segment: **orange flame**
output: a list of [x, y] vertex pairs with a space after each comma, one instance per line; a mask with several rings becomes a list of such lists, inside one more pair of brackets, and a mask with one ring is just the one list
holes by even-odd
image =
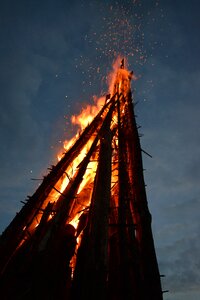
[[[113, 65], [113, 69], [110, 73], [107, 78], [108, 88], [109, 93], [112, 97], [116, 92], [122, 93], [125, 97], [127, 94], [130, 90], [130, 79], [132, 79], [136, 80], [137, 78], [134, 74], [129, 72], [126, 67], [127, 63], [125, 59], [124, 58], [123, 60], [121, 56], [117, 56], [119, 57], [114, 61]], [[105, 102], [105, 97], [102, 97], [98, 98], [94, 97], [94, 100], [95, 104], [93, 105], [88, 105], [84, 108], [82, 110], [80, 114], [78, 115], [73, 115], [71, 118], [72, 124], [77, 125], [79, 126], [82, 131], [90, 122], [91, 122]], [[77, 136], [70, 139], [72, 140], [66, 141], [64, 143], [64, 149], [67, 150], [73, 145], [75, 141]], [[122, 61], [124, 61], [124, 66], [120, 68], [118, 67], [120, 66]], [[60, 159], [60, 154], [59, 157]]]
[[[120, 55], [113, 63], [112, 70], [108, 76], [108, 86], [109, 94], [112, 96], [117, 92], [122, 94], [125, 98], [130, 90], [130, 78], [136, 79], [136, 76], [129, 72], [126, 67], [127, 63]], [[83, 109], [79, 115], [73, 115], [71, 119], [72, 123], [79, 126], [82, 131], [93, 119], [97, 114], [101, 108], [105, 103], [105, 97], [98, 98], [94, 97], [95, 105], [88, 105]], [[82, 182], [79, 188], [78, 195], [83, 189], [85, 187], [93, 181], [94, 181], [95, 173], [97, 166], [97, 162], [90, 162], [90, 165], [85, 174]], [[92, 143], [92, 137], [85, 147], [74, 161], [73, 168], [76, 168], [81, 161], [85, 156], [89, 149]], [[78, 134], [70, 140], [64, 142], [64, 149], [67, 150], [73, 145], [77, 138]], [[66, 187], [69, 182], [69, 179], [65, 177], [59, 189], [62, 192]], [[78, 223], [78, 218], [77, 216], [76, 221], [72, 219], [71, 223], [76, 227]], [[112, 127], [117, 121], [117, 115], [113, 115], [113, 121]], [[73, 170], [66, 170], [69, 176], [73, 176]], [[115, 170], [113, 174], [116, 179], [118, 172]], [[55, 197], [53, 197], [53, 201], [55, 201]], [[54, 196], [56, 191], [53, 191]], [[119, 68], [120, 64], [122, 66]], [[58, 157], [61, 158], [61, 156]]]
[[94, 105], [87, 105], [86, 108], [82, 109], [81, 113], [78, 115], [77, 116], [75, 115], [72, 116], [71, 120], [74, 125], [79, 125], [81, 129], [84, 129], [93, 119], [99, 111], [102, 106], [103, 106], [105, 102], [105, 98], [103, 97], [98, 98], [98, 100], [95, 96], [93, 101], [97, 103]]
[[[113, 96], [117, 93], [122, 94], [125, 98], [130, 90], [130, 78], [137, 79], [134, 75], [127, 70], [126, 66], [126, 62], [119, 56], [113, 64], [113, 68], [108, 77], [109, 94]], [[44, 209], [48, 203], [48, 202], [55, 203], [57, 202], [59, 198], [61, 193], [65, 190], [69, 183], [71, 179], [74, 175], [79, 164], [84, 158], [88, 152], [95, 138], [91, 136], [91, 137], [85, 146], [76, 158], [74, 159], [73, 164], [68, 167], [63, 174], [63, 175], [54, 186], [44, 202], [41, 208]], [[73, 115], [71, 119], [72, 123], [79, 126], [79, 130], [83, 130], [93, 119], [97, 114], [105, 103], [105, 97], [99, 97], [101, 98], [94, 97], [95, 105], [88, 105], [83, 109], [79, 115]], [[90, 185], [94, 181], [97, 164], [95, 160], [90, 162], [78, 190], [77, 195], [80, 198], [82, 194], [82, 191]], [[113, 163], [112, 179], [111, 190], [115, 191], [115, 183], [117, 180], [118, 174], [117, 165]], [[78, 132], [73, 138], [68, 141], [64, 141], [64, 148], [66, 151], [69, 150], [76, 141], [79, 136]], [[73, 217], [69, 222], [76, 228], [78, 224], [80, 215], [82, 214], [82, 212], [75, 215], [74, 212]], [[37, 215], [30, 228], [35, 228], [40, 220], [42, 215]], [[113, 116], [111, 128], [113, 128], [117, 123], [117, 114]], [[84, 200], [83, 206], [85, 207], [90, 205], [90, 198], [86, 201]], [[58, 160], [60, 160], [64, 154], [58, 154]], [[117, 139], [115, 139], [115, 144], [117, 148]], [[96, 155], [96, 161], [98, 156], [98, 152]], [[49, 219], [53, 217], [52, 215]], [[119, 68], [120, 63], [121, 67]]]

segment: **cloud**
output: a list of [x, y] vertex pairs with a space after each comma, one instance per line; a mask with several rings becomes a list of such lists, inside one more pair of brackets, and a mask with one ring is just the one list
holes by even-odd
[[[29, 181], [31, 177], [41, 178], [56, 152], [49, 147], [53, 144], [56, 148], [57, 141], [72, 133], [69, 128], [64, 132], [65, 125], [64, 114], [69, 115], [79, 112], [84, 101], [91, 101], [92, 95], [101, 90], [105, 90], [105, 85], [100, 82], [101, 77], [106, 75], [110, 61], [98, 48], [107, 43], [106, 50], [113, 47], [114, 43], [108, 37], [102, 38], [105, 30], [103, 18], [110, 22], [120, 9], [111, 1], [87, 1], [82, 4], [77, 0], [66, 5], [64, 1], [32, 2], [22, 1], [18, 3], [8, 0], [1, 9], [2, 14], [0, 31], [3, 41], [0, 51], [1, 74], [0, 72], [1, 91], [0, 132], [1, 137], [0, 162], [2, 171], [0, 177], [1, 185], [0, 200], [1, 221], [0, 228], [4, 227], [21, 207], [20, 201], [37, 188], [36, 183]], [[153, 159], [144, 156], [145, 179], [147, 186], [147, 195], [153, 219], [153, 230], [161, 274], [165, 273], [167, 277], [163, 279], [164, 289], [170, 289], [170, 294], [165, 296], [166, 300], [198, 299], [199, 241], [198, 237], [199, 227], [199, 184], [200, 170], [199, 145], [200, 74], [198, 68], [199, 49], [197, 21], [191, 17], [182, 1], [167, 1], [164, 7], [157, 5], [158, 1], [144, 1], [141, 7], [131, 7], [132, 20], [142, 26], [133, 33], [131, 49], [134, 55], [129, 62], [140, 79], [133, 84], [135, 100], [140, 101], [136, 108], [137, 120], [142, 126], [141, 130], [144, 136], [141, 140], [142, 148], [151, 154]], [[135, 63], [139, 55], [134, 52], [137, 47], [134, 43], [147, 48], [148, 58], [146, 64]], [[107, 33], [114, 32], [118, 23], [112, 24], [106, 26]], [[144, 17], [140, 21], [134, 19], [136, 12]], [[98, 66], [101, 70], [100, 74], [95, 74]]]
[[173, 293], [182, 292], [190, 290], [190, 291], [194, 290], [199, 291], [199, 282], [200, 278], [199, 271], [200, 261], [198, 253], [199, 253], [199, 243], [195, 237], [191, 237], [187, 236], [186, 237], [175, 242], [170, 246], [160, 249], [160, 254], [162, 255], [162, 259], [160, 260], [159, 265], [161, 272], [165, 274], [166, 278], [164, 283], [167, 288]]

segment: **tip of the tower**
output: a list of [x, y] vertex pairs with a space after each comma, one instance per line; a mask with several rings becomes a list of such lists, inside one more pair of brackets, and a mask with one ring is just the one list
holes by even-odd
[[121, 63], [120, 68], [123, 69], [124, 69], [124, 57], [121, 61]]

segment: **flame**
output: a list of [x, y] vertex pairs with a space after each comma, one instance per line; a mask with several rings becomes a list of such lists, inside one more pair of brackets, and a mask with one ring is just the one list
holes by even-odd
[[[113, 66], [113, 69], [108, 76], [108, 80], [109, 92], [111, 95], [114, 95], [117, 91], [120, 95], [121, 93], [125, 96], [123, 97], [126, 97], [130, 90], [130, 81], [131, 79], [136, 80], [137, 78], [134, 73], [129, 71], [127, 68], [127, 63], [126, 59], [122, 58], [123, 57], [119, 56], [118, 57], [114, 62], [112, 68]], [[119, 68], [120, 64], [122, 66]]]
[[73, 125], [79, 125], [81, 129], [83, 129], [89, 124], [90, 124], [93, 119], [99, 111], [102, 106], [104, 105], [105, 101], [105, 97], [101, 97], [99, 98], [94, 97], [94, 102], [97, 104], [93, 105], [88, 105], [84, 108], [82, 110], [80, 114], [76, 116], [77, 115], [73, 115], [71, 119]]
[[112, 66], [112, 70], [108, 75], [107, 80], [109, 93], [112, 95], [115, 94], [113, 93], [116, 79], [117, 72], [118, 74], [120, 63], [121, 65], [122, 57], [120, 56], [119, 55], [115, 61], [114, 61]]
[[[126, 67], [127, 63], [125, 59], [124, 58], [123, 60], [121, 56], [118, 56], [116, 60], [114, 62], [112, 66], [112, 70], [109, 74], [107, 78], [108, 90], [110, 95], [113, 96], [117, 91], [125, 96], [127, 95], [127, 94], [130, 90], [130, 80], [131, 78], [135, 80], [138, 78], [132, 73], [130, 73]], [[95, 104], [93, 105], [88, 105], [84, 108], [82, 110], [79, 115], [72, 115], [71, 120], [72, 124], [77, 125], [79, 126], [82, 131], [88, 124], [90, 124], [93, 119], [105, 103], [105, 97], [102, 97], [98, 98], [94, 96], [93, 99]], [[70, 140], [66, 140], [63, 145], [65, 150], [67, 150], [73, 145], [76, 140], [78, 136], [78, 135], [77, 135]], [[122, 60], [124, 63], [123, 67], [122, 65]], [[121, 68], [118, 67], [121, 65]], [[115, 89], [119, 89], [119, 91], [117, 90]], [[60, 154], [59, 157], [60, 159]]]
[[[119, 56], [113, 64], [112, 70], [108, 76], [108, 88], [110, 96], [111, 97], [118, 93], [122, 95], [125, 99], [130, 90], [130, 84], [131, 78], [136, 79], [135, 75], [129, 72], [127, 68], [126, 69], [127, 62]], [[77, 168], [88, 152], [95, 138], [94, 136], [91, 136], [87, 143], [80, 152], [78, 156], [74, 159], [72, 164], [64, 171], [62, 176], [54, 186], [42, 205], [41, 209], [45, 209], [47, 202], [56, 203], [60, 197], [60, 195], [64, 192], [77, 170]], [[99, 98], [93, 97], [94, 105], [88, 105], [77, 115], [73, 115], [71, 119], [72, 124], [79, 126], [79, 132], [71, 139], [65, 141], [63, 145], [65, 151], [68, 151], [74, 144], [79, 137], [80, 132], [90, 123], [100, 110], [105, 103], [106, 100], [104, 96]], [[84, 190], [88, 188], [94, 181], [97, 167], [98, 155], [98, 151], [96, 151], [95, 156], [89, 163], [88, 167], [83, 177], [83, 179], [77, 191], [77, 196], [84, 207], [90, 206], [90, 201], [91, 195], [87, 194], [87, 201], [84, 197]], [[116, 156], [114, 153], [118, 146], [118, 141], [116, 137], [113, 138], [113, 151], [112, 174], [111, 193], [116, 206], [118, 200], [116, 196], [118, 177], [118, 165]], [[75, 204], [72, 208], [70, 220], [67, 221], [76, 228], [77, 228], [81, 214], [82, 214], [80, 205], [75, 203]], [[42, 214], [37, 214], [32, 223], [29, 227], [29, 231], [34, 230], [37, 225], [41, 220]], [[116, 126], [118, 121], [117, 112], [115, 112], [112, 118], [111, 129], [112, 129]], [[64, 154], [60, 152], [57, 157], [59, 161]], [[54, 214], [51, 214], [47, 220], [54, 218]], [[124, 109], [122, 105], [122, 114]], [[119, 68], [120, 63], [121, 67]]]
[[[91, 137], [91, 138], [76, 158], [74, 159], [73, 164], [68, 167], [63, 175], [56, 184], [54, 189], [52, 189], [45, 202], [46, 203], [51, 202], [56, 202], [60, 196], [60, 195], [57, 191], [57, 190], [61, 193], [63, 193], [70, 181], [70, 178], [72, 178], [76, 171], [78, 166], [82, 160], [83, 160], [91, 146], [92, 143], [95, 137]], [[84, 175], [84, 177], [78, 191], [78, 195], [79, 194], [86, 184], [90, 183], [94, 178], [97, 164], [98, 163], [90, 162], [91, 169], [87, 169]], [[91, 171], [92, 168], [92, 173]]]

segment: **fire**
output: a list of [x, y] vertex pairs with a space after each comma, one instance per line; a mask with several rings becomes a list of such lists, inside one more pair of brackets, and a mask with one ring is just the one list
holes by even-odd
[[[130, 79], [132, 79], [136, 80], [137, 78], [134, 74], [129, 72], [126, 67], [126, 61], [124, 58], [123, 60], [121, 56], [118, 56], [118, 57], [113, 64], [113, 69], [108, 76], [108, 81], [107, 79], [108, 86], [108, 90], [111, 97], [117, 92], [122, 93], [125, 97], [127, 94], [130, 90]], [[80, 114], [78, 115], [72, 115], [71, 120], [72, 124], [77, 125], [79, 126], [82, 131], [88, 124], [90, 124], [93, 119], [105, 103], [105, 97], [102, 97], [98, 98], [94, 97], [94, 100], [95, 104], [93, 105], [88, 105], [84, 108], [82, 110]], [[78, 136], [78, 134], [70, 140], [68, 141], [69, 140], [64, 141], [63, 146], [66, 151], [73, 145], [76, 140]], [[61, 159], [62, 155], [59, 154], [58, 157], [59, 161]], [[116, 114], [115, 116], [114, 114], [113, 118], [117, 118]], [[121, 68], [118, 67], [121, 65]]]
[[[126, 97], [130, 90], [130, 82], [131, 78], [136, 79], [136, 77], [125, 68], [126, 61], [119, 56], [113, 65], [113, 70], [108, 76], [109, 93], [112, 96], [117, 92], [125, 97]], [[78, 116], [73, 115], [71, 119], [72, 123], [79, 126], [82, 131], [93, 119], [100, 110], [101, 106], [105, 104], [105, 97], [100, 98], [95, 100], [96, 104], [94, 105], [88, 105], [84, 108], [81, 112]], [[94, 181], [95, 173], [97, 166], [97, 162], [90, 162], [89, 167], [86, 172], [77, 194], [79, 194], [85, 186], [86, 187], [90, 183]], [[114, 194], [118, 176], [118, 164], [113, 162], [112, 180], [111, 184], [112, 194]], [[79, 220], [81, 213], [78, 213], [70, 223], [76, 228], [77, 228]], [[64, 148], [68, 150], [74, 142], [76, 138], [73, 138], [69, 141], [64, 141]], [[115, 113], [113, 117], [111, 128], [115, 126], [117, 122], [117, 114]], [[115, 138], [115, 146], [117, 147], [118, 142]], [[118, 67], [121, 63], [121, 68]], [[90, 205], [90, 202], [86, 204]], [[84, 157], [81, 155], [82, 159]]]
[[73, 115], [71, 119], [73, 125], [79, 125], [81, 129], [84, 129], [93, 119], [99, 111], [102, 106], [104, 105], [105, 101], [105, 97], [102, 97], [98, 98], [94, 97], [94, 102], [97, 104], [93, 105], [87, 105], [86, 108], [82, 109], [81, 113], [78, 115], [77, 116]]
[[[126, 96], [130, 90], [130, 81], [131, 79], [135, 80], [138, 78], [132, 73], [134, 72], [129, 72], [127, 68], [127, 62], [123, 57], [123, 60], [121, 56], [118, 56], [118, 57], [114, 63], [113, 64], [113, 69], [108, 76], [109, 93], [112, 95], [114, 95], [117, 91], [120, 95], [121, 93], [125, 96], [126, 98]], [[120, 65], [120, 69], [119, 67]]]
[[[74, 203], [69, 218], [67, 222], [77, 228], [81, 214], [83, 213], [83, 209], [90, 206], [92, 187], [90, 191], [86, 191], [92, 183], [93, 184], [98, 163], [98, 144], [97, 149], [89, 163], [78, 189], [76, 196], [79, 201]], [[75, 175], [79, 167], [79, 165], [83, 160], [87, 154], [95, 138], [95, 135], [90, 137], [88, 141], [70, 165], [64, 170], [63, 174], [51, 190], [51, 191], [47, 196], [40, 209], [43, 211], [49, 202], [55, 205], [58, 200], [69, 184]], [[136, 79], [134, 75], [127, 70], [126, 65], [126, 61], [119, 56], [115, 62], [114, 62], [112, 70], [108, 76], [109, 96], [111, 98], [117, 93], [123, 97], [126, 97], [130, 90], [130, 82], [131, 78]], [[72, 124], [78, 125], [79, 131], [83, 131], [88, 126], [104, 105], [108, 98], [102, 97], [98, 98], [94, 97], [94, 105], [88, 105], [84, 108], [82, 110], [79, 115], [73, 115], [71, 119]], [[117, 192], [118, 174], [118, 166], [117, 159], [115, 152], [117, 153], [118, 141], [116, 137], [113, 140], [113, 157], [112, 166], [111, 193], [116, 206], [118, 201], [116, 196]], [[77, 133], [72, 139], [66, 140], [63, 145], [66, 152], [72, 147], [79, 137], [80, 133]], [[35, 230], [41, 220], [42, 214], [38, 213], [27, 230]], [[117, 125], [118, 119], [116, 110], [112, 115], [111, 130], [114, 130]], [[48, 220], [52, 220], [55, 215], [51, 213], [48, 218]], [[64, 154], [58, 154], [58, 160], [62, 159]], [[123, 115], [123, 105], [121, 112]]]

